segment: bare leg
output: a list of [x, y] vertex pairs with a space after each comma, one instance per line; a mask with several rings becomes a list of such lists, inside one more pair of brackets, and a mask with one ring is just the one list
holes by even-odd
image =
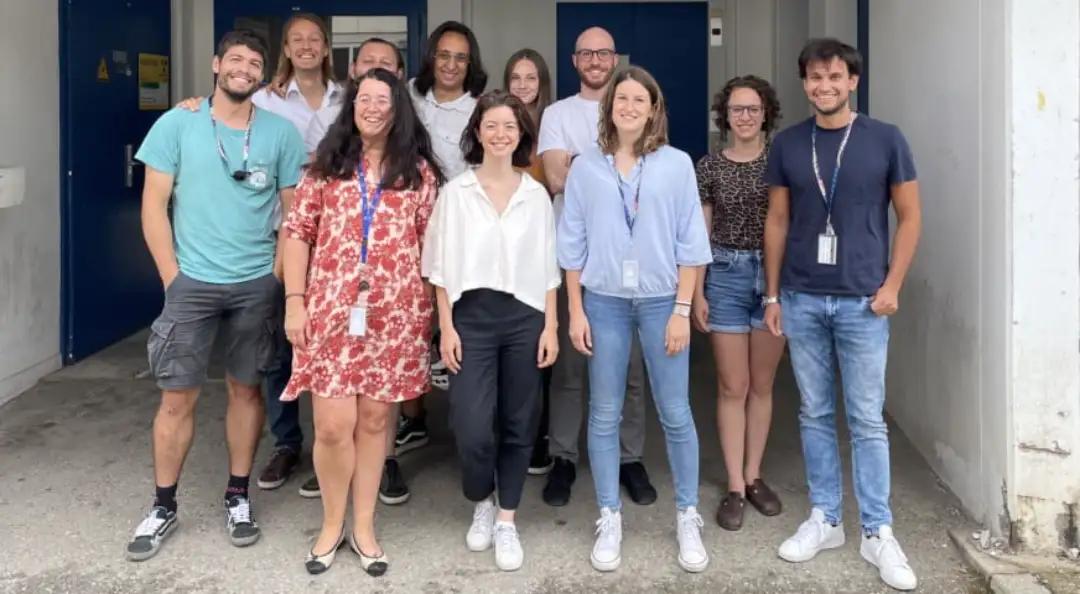
[[754, 329], [750, 335], [750, 383], [749, 394], [746, 410], [746, 446], [744, 477], [746, 482], [750, 483], [761, 477], [761, 467], [771, 423], [773, 388], [777, 367], [784, 351], [785, 341], [784, 337], [776, 337], [767, 332]]
[[315, 436], [313, 451], [313, 459], [320, 488], [324, 512], [321, 531], [313, 549], [318, 554], [324, 554], [337, 543], [345, 520], [349, 489], [355, 465], [354, 431], [356, 426], [356, 398], [327, 398], [312, 396]]
[[382, 552], [375, 535], [374, 518], [375, 508], [385, 457], [387, 423], [393, 404], [385, 403], [358, 396], [356, 400], [356, 409], [357, 421], [354, 433], [356, 462], [352, 478], [353, 520], [353, 529], [356, 541], [364, 554], [371, 556], [379, 556]]
[[744, 493], [746, 484], [743, 472], [746, 437], [746, 402], [749, 389], [749, 338], [747, 334], [712, 333], [711, 337], [718, 378], [718, 406], [717, 411], [719, 432], [728, 479], [728, 491]]
[[199, 393], [199, 388], [184, 390], [167, 390], [162, 392], [161, 402], [153, 423], [153, 454], [156, 485], [164, 487], [176, 484], [193, 439], [194, 411]]
[[225, 422], [226, 426], [226, 439], [229, 451], [230, 473], [235, 476], [246, 476], [250, 475], [255, 455], [265, 418], [265, 406], [260, 385], [248, 386], [227, 377], [228, 402]]

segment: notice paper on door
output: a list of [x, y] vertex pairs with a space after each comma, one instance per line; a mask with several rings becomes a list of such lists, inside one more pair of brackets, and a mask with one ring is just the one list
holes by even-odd
[[155, 54], [141, 53], [138, 55], [139, 101], [139, 110], [169, 110], [169, 56]]

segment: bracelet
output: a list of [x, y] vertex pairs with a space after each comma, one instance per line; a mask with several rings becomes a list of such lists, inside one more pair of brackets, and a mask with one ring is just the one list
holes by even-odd
[[692, 306], [692, 302], [690, 301], [682, 301], [676, 300], [675, 303], [681, 305]]
[[288, 293], [285, 295], [285, 299], [288, 299], [294, 297], [304, 297], [306, 293], [300, 292], [298, 293]]

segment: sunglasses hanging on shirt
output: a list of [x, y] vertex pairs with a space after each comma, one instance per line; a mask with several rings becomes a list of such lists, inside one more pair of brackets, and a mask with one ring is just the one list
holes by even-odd
[[212, 96], [208, 100], [210, 116], [215, 138], [218, 154], [227, 172], [231, 171], [230, 176], [236, 181], [241, 182], [247, 180], [251, 175], [251, 171], [248, 170], [248, 164], [250, 145], [251, 131], [255, 116], [255, 106], [251, 104], [247, 126], [245, 132], [242, 156], [243, 161], [240, 169], [236, 170], [232, 170], [227, 156], [217, 131], [216, 120], [213, 115], [212, 108]]

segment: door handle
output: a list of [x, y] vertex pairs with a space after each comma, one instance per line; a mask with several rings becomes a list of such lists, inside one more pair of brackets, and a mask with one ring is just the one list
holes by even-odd
[[125, 187], [132, 188], [134, 183], [134, 166], [142, 166], [142, 163], [134, 159], [134, 153], [133, 144], [128, 144], [124, 145], [125, 159]]

